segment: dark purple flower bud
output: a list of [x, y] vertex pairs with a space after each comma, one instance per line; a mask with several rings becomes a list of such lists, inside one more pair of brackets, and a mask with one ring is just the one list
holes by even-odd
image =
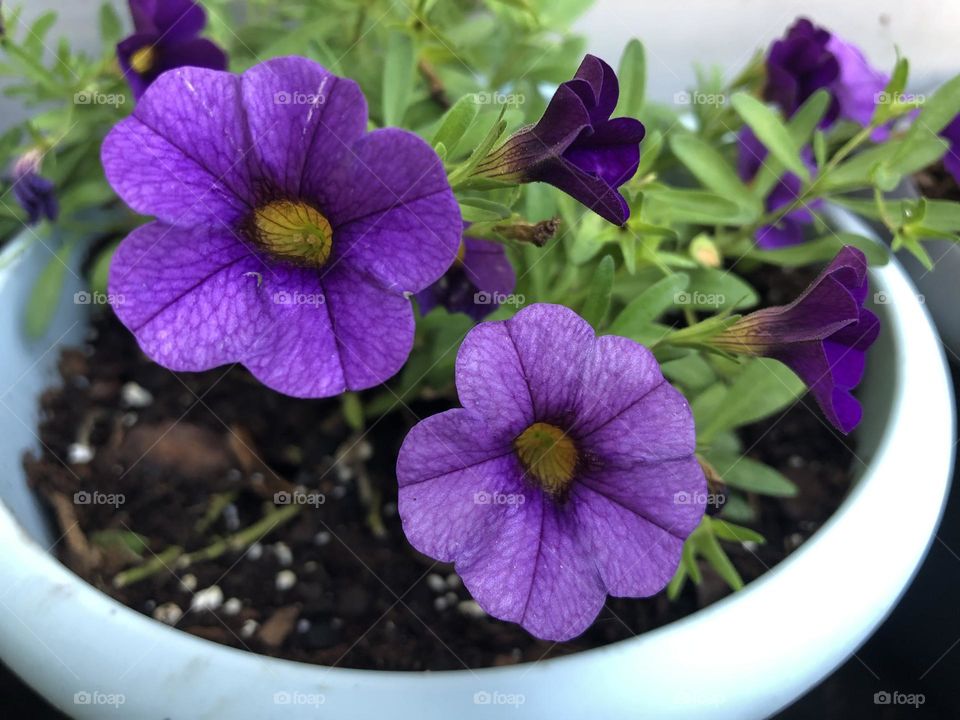
[[615, 73], [609, 65], [595, 56], [587, 55], [573, 79], [560, 85], [539, 122], [516, 133], [484, 160], [476, 170], [476, 176], [509, 183], [545, 182], [558, 188], [614, 224], [623, 225], [629, 216], [629, 208], [618, 188], [633, 177], [639, 165], [640, 152], [639, 145], [645, 134], [644, 126], [634, 118], [610, 118], [619, 99], [619, 86]]
[[507, 257], [504, 247], [496, 242], [464, 236], [453, 265], [440, 279], [416, 295], [421, 312], [425, 315], [436, 306], [441, 305], [451, 312], [461, 312], [478, 321], [491, 314], [514, 289], [516, 281], [515, 272]]
[[206, 12], [195, 0], [128, 0], [134, 24], [134, 33], [119, 43], [117, 49], [119, 63], [135, 97], [139, 98], [150, 84], [165, 71], [179, 67], [191, 66], [222, 70], [227, 69], [228, 59], [223, 50], [209, 40], [199, 37], [206, 24]]
[[821, 124], [824, 128], [830, 126], [839, 118], [852, 121], [864, 126], [869, 124], [880, 96], [887, 85], [888, 77], [871, 67], [859, 49], [804, 18], [799, 18], [788, 31], [785, 37], [774, 42], [769, 51], [766, 62], [767, 78], [764, 94], [766, 99], [778, 105], [788, 117], [792, 115], [816, 90], [825, 89], [831, 94], [831, 104]]
[[[756, 233], [757, 244], [761, 249], [770, 250], [799, 244], [805, 241], [805, 228], [814, 221], [813, 211], [822, 206], [822, 200], [818, 199], [797, 207], [786, 214], [774, 225], [761, 226]], [[745, 182], [752, 181], [759, 171], [768, 153], [767, 149], [748, 127], [744, 127], [738, 135], [739, 148], [738, 165], [738, 173]], [[785, 173], [764, 201], [767, 212], [773, 212], [796, 203], [801, 194], [802, 180], [792, 173]], [[802, 154], [802, 158], [813, 175], [816, 171], [811, 151], [806, 147]]]
[[954, 178], [959, 185], [960, 183], [960, 114], [941, 132], [941, 136], [950, 141], [950, 146], [943, 160], [945, 168]]
[[867, 351], [879, 334], [879, 319], [862, 305], [868, 293], [867, 262], [860, 249], [847, 246], [794, 302], [788, 305], [761, 309], [744, 317], [710, 341], [715, 347], [735, 353], [774, 358], [789, 366], [807, 385], [829, 421], [843, 433], [848, 433], [861, 421], [862, 407], [850, 393], [862, 379]]
[[33, 149], [24, 154], [15, 164], [13, 170], [13, 193], [18, 202], [27, 214], [28, 224], [33, 225], [43, 219], [56, 220], [59, 213], [59, 206], [53, 182], [39, 174], [42, 156], [39, 150]]

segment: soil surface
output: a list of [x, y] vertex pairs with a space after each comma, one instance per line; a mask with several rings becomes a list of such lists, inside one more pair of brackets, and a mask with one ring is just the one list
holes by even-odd
[[924, 197], [931, 199], [940, 199], [960, 202], [960, 186], [951, 174], [944, 168], [943, 163], [939, 162], [935, 165], [914, 176], [919, 190]]
[[[260, 385], [241, 366], [185, 375], [164, 370], [143, 356], [132, 337], [111, 315], [96, 319], [85, 346], [64, 351], [59, 361], [63, 384], [42, 395], [41, 454], [24, 460], [30, 481], [46, 501], [63, 538], [56, 548], [62, 561], [87, 581], [136, 610], [204, 638], [255, 652], [326, 665], [397, 670], [452, 669], [517, 663], [570, 653], [628, 638], [684, 617], [730, 592], [709, 568], [700, 587], [688, 583], [679, 598], [610, 599], [594, 625], [577, 640], [558, 644], [538, 641], [517, 626], [485, 616], [451, 569], [417, 553], [406, 542], [396, 510], [395, 458], [401, 441], [416, 418], [409, 412], [388, 414], [361, 439], [343, 424], [340, 402], [289, 399]], [[852, 452], [838, 435], [801, 403], [780, 416], [746, 429], [742, 436], [750, 455], [777, 468], [798, 485], [800, 495], [790, 500], [750, 496], [766, 545], [750, 548], [724, 543], [737, 569], [748, 582], [786, 558], [832, 514], [848, 490]], [[778, 273], [751, 278], [773, 305], [792, 299], [811, 277], [809, 273]], [[414, 406], [421, 417], [446, 408], [447, 402]]]

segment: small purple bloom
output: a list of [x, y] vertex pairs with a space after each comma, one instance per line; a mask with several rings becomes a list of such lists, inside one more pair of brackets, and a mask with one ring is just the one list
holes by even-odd
[[34, 149], [24, 154], [14, 165], [12, 175], [14, 196], [27, 215], [27, 224], [32, 225], [43, 219], [53, 221], [57, 219], [59, 212], [59, 206], [53, 182], [39, 174], [42, 158], [40, 150]]
[[461, 242], [454, 265], [436, 282], [416, 295], [421, 312], [425, 315], [436, 306], [441, 305], [451, 312], [461, 312], [478, 321], [490, 314], [498, 307], [500, 298], [511, 293], [515, 287], [516, 275], [503, 246], [499, 243], [483, 239], [465, 236]]
[[[790, 211], [774, 225], [761, 226], [756, 233], [757, 244], [761, 249], [770, 250], [800, 244], [806, 240], [806, 229], [814, 220], [813, 210], [822, 206], [822, 200], [816, 200]], [[762, 166], [768, 151], [748, 126], [744, 127], [738, 135], [739, 150], [738, 161], [738, 173], [743, 180], [748, 182], [753, 180]], [[795, 174], [787, 172], [780, 179], [765, 200], [766, 212], [774, 212], [782, 208], [795, 204], [801, 193], [802, 181]], [[801, 158], [813, 174], [817, 171], [809, 148], [805, 148]]]
[[413, 427], [398, 455], [399, 511], [407, 537], [416, 549], [443, 562], [452, 562], [478, 603], [493, 616], [520, 624], [539, 638], [562, 641], [582, 633], [595, 619], [608, 595], [640, 597], [660, 592], [675, 573], [686, 537], [696, 528], [705, 510], [706, 480], [696, 457], [694, 423], [688, 403], [663, 377], [652, 352], [625, 337], [596, 336], [589, 323], [564, 306], [539, 304], [526, 307], [508, 321], [480, 323], [464, 340], [457, 357], [456, 382], [462, 407], [427, 418]]
[[941, 133], [942, 137], [949, 141], [950, 145], [943, 159], [944, 165], [947, 171], [951, 173], [956, 182], [960, 185], [960, 116], [957, 116]]
[[139, 98], [150, 84], [165, 71], [179, 67], [193, 66], [225, 71], [228, 63], [226, 54], [210, 40], [198, 37], [206, 25], [206, 12], [195, 0], [128, 0], [134, 25], [134, 33], [119, 43], [117, 47], [118, 60], [136, 99]]
[[825, 89], [831, 94], [831, 104], [821, 124], [827, 128], [840, 118], [866, 126], [873, 116], [880, 94], [885, 90], [889, 77], [871, 67], [859, 49], [804, 18], [799, 18], [788, 31], [785, 38], [775, 41], [769, 50], [766, 61], [767, 81], [764, 92], [765, 98], [779, 106], [789, 118], [816, 90]]
[[410, 296], [435, 282], [454, 261], [462, 230], [461, 214], [438, 155], [418, 136], [394, 127], [367, 132], [367, 105], [359, 86], [304, 58], [288, 57], [263, 62], [240, 75], [192, 67], [168, 71], [154, 82], [129, 117], [117, 125], [103, 142], [102, 159], [106, 176], [119, 195], [135, 210], [157, 220], [134, 231], [120, 245], [111, 265], [110, 288], [118, 317], [134, 334], [146, 354], [169, 369], [192, 372], [239, 361], [267, 386], [297, 397], [322, 397], [373, 386], [395, 374], [407, 359], [415, 332]]
[[639, 166], [640, 150], [639, 145], [645, 134], [644, 126], [634, 118], [610, 118], [619, 99], [619, 86], [615, 73], [607, 63], [592, 55], [587, 55], [573, 79], [560, 85], [539, 122], [516, 133], [482, 162], [475, 173], [480, 177], [511, 183], [544, 182], [557, 187], [612, 223], [623, 226], [629, 216], [629, 208], [618, 188], [632, 178]]
[[867, 351], [879, 334], [879, 321], [874, 314], [863, 307], [868, 291], [867, 263], [862, 251], [847, 245], [820, 275], [797, 299], [788, 305], [761, 309], [744, 317], [711, 341], [715, 346], [736, 353], [774, 358], [789, 366], [807, 385], [829, 421], [843, 433], [848, 433], [859, 424], [862, 414], [861, 406], [851, 393], [863, 377]]

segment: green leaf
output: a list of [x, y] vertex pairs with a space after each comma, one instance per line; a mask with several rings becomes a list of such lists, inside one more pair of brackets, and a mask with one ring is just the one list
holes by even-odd
[[100, 7], [99, 16], [100, 35], [103, 42], [107, 44], [113, 44], [121, 38], [123, 31], [122, 23], [117, 13], [112, 4], [108, 2], [104, 2]]
[[741, 455], [709, 452], [706, 456], [726, 485], [745, 491], [777, 497], [795, 497], [799, 491], [795, 484], [776, 470], [760, 462]]
[[806, 390], [803, 382], [786, 366], [777, 361], [764, 358], [758, 358], [747, 361], [744, 368], [723, 394], [723, 398], [717, 398], [709, 416], [704, 418], [704, 426], [698, 428], [698, 442], [708, 445], [713, 436], [722, 431], [749, 424], [782, 410], [794, 402]]
[[910, 126], [894, 158], [894, 163], [898, 163], [919, 152], [918, 148], [938, 135], [960, 112], [960, 75], [953, 78], [940, 87], [933, 96], [926, 100], [920, 113]]
[[402, 124], [403, 117], [409, 104], [413, 89], [415, 73], [415, 51], [412, 38], [406, 33], [397, 31], [391, 33], [388, 39], [383, 75], [382, 96], [383, 125], [388, 126], [398, 126]]
[[776, 113], [759, 100], [745, 93], [738, 93], [733, 95], [731, 102], [735, 110], [774, 157], [781, 162], [783, 166], [805, 181], [809, 181], [809, 172], [800, 155], [800, 146], [795, 141], [790, 131]]
[[645, 49], [641, 41], [637, 39], [631, 39], [627, 44], [621, 57], [618, 74], [620, 90], [620, 95], [614, 116], [639, 118], [645, 101], [646, 67]]
[[736, 171], [718, 151], [711, 144], [692, 134], [676, 134], [671, 137], [670, 144], [672, 151], [704, 187], [720, 196], [730, 200], [748, 210], [755, 218], [759, 218], [763, 211], [762, 203], [740, 179]]
[[725, 270], [700, 267], [689, 272], [690, 281], [686, 297], [680, 298], [678, 304], [691, 309], [717, 312], [722, 310], [739, 309], [746, 309], [756, 306], [760, 300], [757, 292], [744, 280], [737, 275]]
[[712, 531], [711, 523], [709, 518], [704, 518], [710, 531], [699, 534], [697, 538], [697, 548], [703, 557], [732, 589], [739, 590], [743, 588], [744, 584], [742, 579], [725, 552], [720, 545]]
[[759, 544], [765, 544], [766, 540], [760, 533], [725, 520], [714, 517], [711, 522], [712, 528], [716, 536], [722, 540], [741, 543], [752, 542]]
[[446, 147], [448, 157], [454, 157], [457, 149], [465, 133], [473, 123], [478, 113], [478, 106], [472, 95], [464, 95], [444, 115], [439, 127], [435, 133], [432, 142], [434, 146], [442, 144]]
[[591, 280], [591, 287], [583, 308], [582, 317], [590, 323], [595, 329], [600, 330], [609, 308], [615, 268], [613, 258], [607, 254], [600, 262]]
[[650, 207], [650, 215], [676, 222], [713, 225], [741, 225], [750, 223], [754, 218], [754, 213], [733, 202], [712, 192], [696, 190], [679, 189], [662, 186], [648, 187], [644, 193]]
[[899, 57], [891, 77], [882, 94], [878, 99], [872, 121], [873, 125], [882, 125], [897, 115], [896, 109], [897, 99], [905, 92], [909, 74], [909, 63], [907, 59]]
[[906, 145], [907, 140], [895, 140], [868, 149], [849, 159], [823, 178], [821, 187], [826, 191], [835, 192], [841, 190], [857, 189], [873, 185], [877, 168], [886, 164], [887, 171], [905, 175], [912, 174], [934, 163], [943, 156], [949, 145], [947, 141], [937, 136], [925, 135], [916, 138], [911, 142], [909, 154], [902, 154], [902, 150]]
[[107, 529], [94, 532], [90, 537], [91, 543], [106, 550], [111, 550], [128, 556], [132, 559], [141, 559], [150, 546], [147, 538], [134, 532], [115, 529]]
[[461, 208], [461, 213], [464, 220], [471, 223], [488, 222], [495, 222], [510, 217], [511, 213], [510, 209], [504, 205], [483, 198], [469, 197], [460, 197], [459, 201]]
[[49, 327], [59, 304], [70, 256], [73, 249], [73, 243], [67, 242], [62, 245], [42, 270], [31, 291], [25, 316], [26, 330], [28, 336], [35, 338], [42, 336]]
[[761, 250], [754, 247], [747, 252], [746, 257], [783, 267], [799, 267], [819, 263], [833, 259], [844, 246], [851, 245], [863, 251], [870, 265], [881, 266], [888, 263], [890, 255], [886, 247], [873, 239], [850, 233], [834, 233], [799, 245], [773, 250]]
[[91, 291], [101, 293], [107, 295], [109, 271], [111, 260], [120, 242], [114, 242], [103, 248], [97, 256], [89, 272], [89, 280]]
[[633, 299], [617, 316], [606, 331], [610, 334], [627, 337], [640, 341], [639, 337], [646, 337], [651, 324], [663, 313], [675, 305], [677, 295], [683, 293], [689, 284], [690, 277], [683, 273], [677, 273], [659, 280]]
[[[924, 227], [944, 233], [960, 233], [960, 203], [944, 200], [925, 200], [926, 209], [922, 221]], [[830, 198], [832, 202], [871, 220], [880, 220], [880, 214], [875, 202], [871, 199], [835, 196]], [[908, 212], [912, 212], [917, 203], [913, 200], [889, 200], [885, 202], [893, 216], [902, 217]]]

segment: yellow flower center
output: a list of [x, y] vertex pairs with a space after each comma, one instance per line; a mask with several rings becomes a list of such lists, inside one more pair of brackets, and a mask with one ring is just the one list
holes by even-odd
[[130, 66], [138, 74], [143, 75], [149, 72], [154, 66], [156, 59], [156, 53], [153, 45], [148, 45], [139, 49], [133, 53], [130, 59]]
[[311, 267], [322, 267], [329, 258], [332, 248], [333, 231], [329, 222], [318, 210], [303, 202], [281, 200], [271, 202], [257, 209], [253, 218], [254, 234], [257, 241], [272, 255]]
[[545, 492], [555, 497], [562, 497], [571, 484], [578, 459], [577, 449], [571, 438], [559, 428], [548, 423], [538, 422], [529, 426], [514, 442], [515, 451], [528, 474]]
[[462, 266], [465, 256], [466, 251], [465, 242], [461, 239], [454, 261], [454, 266], [457, 267]]

